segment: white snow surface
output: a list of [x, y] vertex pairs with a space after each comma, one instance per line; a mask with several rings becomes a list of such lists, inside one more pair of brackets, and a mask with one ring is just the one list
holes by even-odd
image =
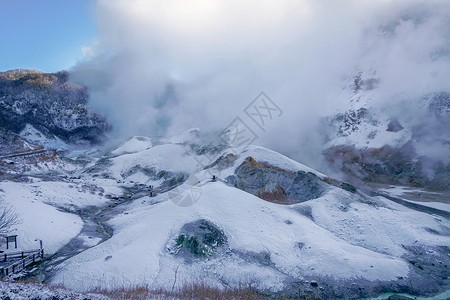
[[25, 128], [20, 132], [20, 136], [26, 139], [39, 145], [43, 146], [48, 149], [65, 150], [69, 149], [70, 147], [69, 145], [57, 137], [56, 136], [48, 137], [31, 125], [27, 124]]
[[134, 136], [124, 143], [119, 147], [111, 152], [114, 155], [120, 155], [122, 154], [139, 152], [152, 148], [152, 140], [150, 137], [140, 136]]
[[[177, 285], [200, 280], [212, 286], [235, 285], [257, 282], [259, 288], [273, 291], [282, 290], [287, 278], [298, 280], [329, 276], [337, 279], [390, 280], [408, 276], [409, 268], [408, 262], [401, 258], [405, 251], [402, 245], [433, 246], [450, 244], [450, 237], [431, 233], [450, 226], [448, 220], [406, 208], [380, 197], [373, 198], [362, 194], [354, 194], [331, 186], [322, 197], [294, 205], [281, 205], [268, 202], [221, 182], [210, 182], [211, 172], [223, 180], [250, 156], [257, 160], [285, 170], [311, 172], [322, 178], [327, 176], [267, 148], [253, 146], [243, 149], [226, 149], [215, 158], [231, 153], [238, 154], [236, 161], [226, 170], [204, 170], [199, 161], [208, 160], [207, 155], [196, 155], [189, 144], [174, 143], [145, 147], [138, 143], [130, 143], [115, 157], [107, 157], [112, 164], [105, 167], [113, 178], [102, 178], [80, 170], [80, 176], [61, 177], [59, 181], [44, 181], [35, 177], [31, 182], [0, 182], [0, 197], [3, 201], [2, 205], [10, 205], [21, 217], [22, 223], [16, 226], [14, 234], [18, 234], [20, 248], [26, 250], [37, 248], [41, 239], [47, 254], [54, 253], [76, 236], [89, 248], [58, 265], [51, 283], [82, 291], [96, 289], [114, 289], [147, 285], [153, 288], [171, 289], [177, 272]], [[119, 207], [109, 224], [114, 230], [113, 236], [102, 243], [100, 238], [80, 233], [83, 223], [79, 216], [56, 209], [59, 207], [71, 211], [90, 206], [104, 206], [108, 204], [107, 194], [121, 196], [123, 185], [149, 182], [148, 176], [141, 171], [123, 180], [123, 175], [136, 167], [192, 174], [199, 180], [192, 183], [201, 193], [198, 202], [188, 207], [178, 207], [169, 198], [169, 192], [152, 197], [142, 197]], [[186, 262], [182, 256], [173, 254], [173, 245], [183, 225], [205, 218], [221, 229], [227, 237], [227, 244], [217, 254], [205, 259], [193, 258], [192, 262]], [[253, 259], [256, 256], [268, 257], [270, 264], [265, 264]], [[185, 183], [179, 190], [189, 193], [192, 186]]]
[[[42, 240], [46, 255], [51, 255], [66, 244], [81, 231], [83, 223], [80, 217], [73, 214], [62, 212], [53, 206], [46, 203], [47, 199], [56, 203], [60, 198], [62, 202], [71, 201], [71, 195], [64, 192], [70, 189], [65, 190], [56, 184], [54, 189], [51, 187], [38, 188], [40, 187], [31, 183], [0, 182], [0, 199], [4, 200], [0, 204], [0, 205], [9, 206], [19, 215], [20, 224], [15, 226], [11, 234], [17, 235], [18, 249], [10, 249], [10, 252], [20, 251], [34, 249], [39, 249], [39, 239]], [[6, 245], [2, 243], [1, 247], [3, 251], [6, 251]]]
[[191, 128], [177, 135], [175, 135], [169, 138], [163, 138], [161, 141], [165, 143], [180, 144], [190, 143], [198, 141], [200, 133], [200, 129], [198, 128]]
[[382, 125], [373, 125], [368, 123], [364, 123], [359, 126], [359, 129], [346, 136], [340, 136], [327, 143], [327, 147], [342, 145], [353, 145], [357, 148], [361, 149], [372, 148], [380, 148], [387, 145], [394, 147], [400, 147], [411, 139], [411, 133], [408, 129], [404, 129], [398, 132], [390, 132], [386, 131], [388, 122], [382, 122]]
[[4, 282], [0, 281], [0, 299], [32, 299], [49, 300], [58, 299], [83, 300], [87, 299], [94, 300], [105, 300], [110, 298], [97, 294], [90, 293], [88, 294], [82, 294], [65, 289], [61, 288], [56, 288], [47, 286], [40, 284], [33, 284], [29, 283], [25, 284], [21, 283]]
[[[219, 182], [203, 184], [200, 200], [192, 207], [181, 208], [168, 201], [150, 206], [144, 202], [134, 202], [129, 208], [126, 214], [118, 216], [111, 221], [115, 233], [112, 238], [64, 262], [51, 283], [60, 284], [77, 290], [87, 290], [97, 287], [109, 289], [146, 283], [154, 287], [171, 288], [174, 278], [175, 267], [180, 266], [178, 281], [197, 279], [199, 274], [218, 286], [222, 280], [234, 284], [245, 281], [256, 280], [263, 287], [275, 290], [282, 288], [283, 273], [300, 278], [304, 276], [319, 276], [323, 274], [342, 279], [361, 278], [372, 280], [392, 280], [408, 274], [408, 266], [406, 262], [394, 256], [369, 250], [340, 238], [296, 211], [295, 207], [273, 204]], [[275, 267], [271, 268], [248, 262], [235, 255], [222, 256], [204, 261], [195, 261], [191, 265], [183, 264], [183, 260], [169, 253], [167, 247], [178, 235], [182, 225], [199, 219], [207, 219], [223, 230], [228, 239], [228, 246], [231, 253], [268, 253]], [[330, 194], [322, 199], [334, 199], [336, 195]], [[75, 275], [83, 271], [82, 279]], [[298, 243], [305, 244], [301, 249]]]
[[437, 209], [444, 211], [450, 212], [450, 203], [439, 202], [427, 201], [416, 201], [405, 199], [405, 193], [412, 193], [421, 194], [426, 196], [427, 194], [430, 195], [439, 195], [439, 193], [435, 192], [426, 191], [419, 189], [415, 189], [410, 187], [400, 186], [391, 186], [388, 188], [381, 189], [381, 190], [387, 193], [397, 197], [401, 197], [404, 200], [412, 203], [416, 203], [425, 206]]
[[[75, 214], [64, 212], [57, 208], [63, 208], [67, 211], [74, 212], [78, 209], [90, 206], [102, 206], [110, 200], [103, 196], [108, 194], [119, 195], [123, 192], [116, 184], [115, 180], [101, 179], [90, 181], [84, 180], [62, 181], [44, 181], [38, 178], [31, 178], [31, 182], [0, 182], [0, 206], [10, 207], [19, 215], [20, 223], [14, 227], [11, 234], [18, 235], [18, 249], [10, 249], [10, 252], [35, 249], [39, 249], [39, 239], [42, 240], [46, 255], [51, 255], [80, 233], [83, 223], [80, 217]], [[86, 245], [95, 245], [100, 241], [86, 237]], [[6, 245], [2, 244], [0, 250], [5, 251]]]
[[312, 208], [312, 216], [316, 224], [328, 230], [340, 238], [348, 242], [377, 252], [399, 257], [403, 255], [405, 251], [402, 245], [440, 245], [445, 246], [450, 244], [450, 238], [429, 233], [426, 228], [440, 231], [441, 225], [449, 226], [449, 222], [428, 214], [412, 210], [381, 197], [374, 198], [362, 197], [359, 202], [344, 192], [336, 189], [318, 199], [314, 199], [298, 205], [299, 207], [306, 206]]
[[[380, 97], [376, 88], [369, 90], [361, 90], [354, 92], [349, 88], [353, 82], [353, 78], [347, 82], [347, 87], [340, 92], [336, 96], [337, 105], [326, 108], [322, 111], [323, 115], [331, 118], [340, 113], [344, 113], [348, 111], [357, 111], [362, 108], [367, 109], [374, 123], [362, 118], [361, 124], [357, 124], [358, 130], [348, 130], [342, 134], [337, 135], [324, 145], [325, 149], [330, 147], [342, 145], [353, 145], [357, 148], [361, 149], [372, 148], [380, 148], [386, 145], [394, 147], [400, 147], [410, 140], [412, 136], [411, 132], [407, 127], [397, 132], [391, 132], [387, 131], [390, 120], [389, 114], [382, 110], [381, 107], [375, 106], [377, 98]], [[366, 80], [374, 77], [375, 73], [371, 72], [363, 72], [361, 77]]]
[[[188, 146], [176, 144], [166, 144], [162, 145], [158, 145], [146, 150], [135, 153], [121, 155], [113, 158], [111, 160], [113, 164], [108, 168], [112, 176], [117, 179], [123, 179], [125, 174], [130, 171], [134, 167], [139, 166], [143, 168], [176, 172], [192, 173], [199, 168], [198, 162], [194, 158]], [[147, 180], [149, 178], [140, 176], [133, 179], [139, 182]]]

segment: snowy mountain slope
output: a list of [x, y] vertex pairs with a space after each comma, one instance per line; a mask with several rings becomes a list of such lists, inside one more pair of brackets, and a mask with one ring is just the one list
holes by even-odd
[[448, 129], [450, 125], [449, 120], [450, 94], [442, 91], [409, 98], [398, 95], [389, 102], [382, 97], [386, 97], [376, 84], [382, 79], [376, 77], [376, 73], [370, 72], [363, 72], [354, 77], [353, 82], [347, 83], [347, 87], [337, 96], [339, 105], [333, 106], [325, 115], [324, 122], [328, 127], [323, 133], [327, 141], [323, 146], [325, 158], [334, 169], [340, 170], [353, 182], [360, 180], [365, 182], [390, 183], [420, 187], [424, 187], [430, 190], [445, 191], [450, 189], [450, 181], [449, 164], [450, 150], [448, 146], [450, 138]]
[[41, 146], [35, 145], [18, 135], [12, 132], [0, 128], [0, 155], [3, 156], [10, 155], [16, 153], [22, 153], [30, 151], [39, 150], [41, 149]]
[[29, 151], [25, 153], [4, 157], [0, 161], [0, 178], [10, 179], [14, 179], [17, 181], [26, 181], [29, 175], [43, 176], [47, 176], [44, 174], [67, 174], [76, 170], [78, 166], [67, 162], [61, 157], [59, 153], [53, 150], [38, 149], [38, 150]]
[[136, 136], [131, 138], [124, 143], [118, 148], [112, 151], [111, 154], [116, 155], [138, 152], [145, 150], [146, 150], [152, 147], [152, 139], [148, 137], [138, 136]]
[[[145, 137], [133, 137], [126, 142], [99, 159], [91, 165], [87, 165], [86, 175], [95, 174], [99, 175], [103, 178], [111, 178], [116, 180], [122, 184], [142, 184], [158, 186], [164, 184], [174, 186], [180, 184], [186, 180], [189, 175], [199, 171], [205, 167], [204, 162], [209, 160], [212, 152], [214, 155], [221, 152], [217, 148], [198, 144], [196, 139], [197, 133], [196, 129], [191, 129], [180, 135], [169, 139], [163, 139], [157, 140], [154, 145], [151, 138]], [[219, 149], [224, 148], [224, 146], [218, 146]]]
[[[268, 149], [252, 146], [224, 164], [224, 159], [231, 154], [230, 149], [223, 151], [210, 167], [195, 173], [199, 167], [188, 163], [183, 171], [194, 175], [197, 181], [186, 183], [178, 189], [178, 193], [190, 193], [192, 188], [200, 189], [200, 197], [193, 206], [179, 207], [173, 201], [173, 194], [164, 192], [154, 197], [145, 196], [122, 205], [119, 211], [108, 223], [115, 231], [111, 238], [75, 256], [59, 265], [51, 278], [52, 284], [61, 284], [79, 290], [87, 290], [98, 287], [110, 289], [141, 284], [171, 289], [177, 275], [177, 283], [201, 279], [215, 286], [232, 286], [244, 282], [257, 283], [258, 289], [285, 292], [295, 287], [291, 282], [300, 282], [303, 287], [310, 281], [333, 282], [335, 295], [346, 295], [345, 282], [349, 280], [367, 288], [367, 293], [374, 293], [373, 287], [391, 286], [414, 293], [438, 291], [442, 281], [428, 274], [442, 274], [445, 270], [422, 271], [408, 261], [421, 256], [413, 251], [432, 251], [436, 260], [448, 260], [446, 253], [450, 239], [446, 233], [450, 225], [448, 220], [402, 207], [383, 198], [373, 198], [327, 184], [324, 175]], [[251, 156], [256, 164], [267, 163], [283, 172], [312, 172], [326, 188], [320, 197], [296, 204], [280, 205], [269, 199], [264, 200], [224, 183], [247, 161]], [[179, 163], [191, 162], [195, 152], [186, 151], [185, 145], [168, 144], [156, 146], [136, 153], [116, 156], [111, 168], [116, 171], [117, 165], [127, 170], [140, 160], [152, 166], [158, 166], [162, 153], [169, 153], [172, 160]], [[202, 235], [209, 228], [216, 228], [205, 236], [223, 236], [208, 245]], [[181, 171], [170, 162], [161, 165], [173, 171]], [[210, 174], [217, 174], [219, 182], [211, 182]], [[87, 275], [81, 279], [73, 275], [82, 271]], [[197, 248], [190, 248], [195, 239]]]
[[[442, 276], [448, 272], [444, 266], [450, 265], [448, 253], [450, 223], [448, 219], [403, 207], [381, 197], [369, 197], [350, 185], [331, 178], [272, 150], [257, 146], [250, 146], [245, 149], [232, 149], [224, 145], [202, 145], [196, 134], [185, 134], [172, 141], [154, 143], [148, 138], [133, 138], [115, 150], [99, 157], [90, 157], [86, 154], [55, 164], [55, 171], [36, 168], [25, 169], [19, 182], [0, 182], [5, 198], [26, 221], [17, 227], [23, 248], [34, 248], [37, 238], [42, 239], [47, 253], [55, 253], [41, 270], [47, 282], [83, 291], [99, 288], [113, 289], [129, 286], [146, 285], [168, 289], [187, 282], [202, 281], [214, 286], [223, 287], [249, 284], [261, 290], [282, 295], [297, 295], [299, 289], [311, 288], [310, 282], [317, 282], [325, 296], [355, 298], [394, 290], [415, 294], [436, 293], [443, 290], [447, 281]], [[199, 197], [183, 206], [176, 198]], [[211, 180], [212, 174], [217, 177], [216, 183]], [[81, 159], [92, 163], [77, 163]], [[43, 222], [43, 226], [36, 226], [37, 222]], [[50, 216], [41, 220], [40, 215]]]
[[377, 252], [400, 257], [407, 252], [404, 246], [426, 245], [433, 246], [447, 246], [450, 241], [448, 237], [443, 237], [429, 232], [434, 231], [445, 235], [445, 229], [440, 226], [448, 226], [448, 222], [437, 217], [408, 209], [400, 205], [387, 201], [384, 197], [369, 198], [361, 197], [358, 202], [339, 191], [333, 191], [318, 199], [314, 199], [298, 205], [304, 210], [308, 206], [311, 211], [311, 217], [315, 223], [352, 244], [360, 246]]
[[159, 145], [140, 152], [122, 155], [111, 159], [112, 165], [108, 168], [114, 178], [121, 178], [126, 177], [126, 174], [132, 172], [132, 167], [139, 166], [144, 169], [149, 169], [156, 168], [159, 170], [163, 170], [173, 172], [193, 172], [198, 165], [194, 158], [186, 153], [190, 150], [186, 146], [175, 144], [168, 144], [164, 145]]
[[[206, 277], [218, 284], [223, 281], [233, 284], [232, 277], [248, 276], [247, 268], [256, 270], [268, 267], [263, 265], [252, 266], [251, 255], [259, 253], [267, 253], [270, 263], [268, 269], [283, 277], [320, 276], [322, 274], [345, 279], [357, 277], [373, 280], [394, 280], [399, 276], [408, 276], [408, 264], [397, 258], [377, 253], [345, 242], [317, 225], [313, 221], [297, 212], [289, 206], [282, 206], [263, 201], [251, 195], [217, 182], [202, 185], [202, 195], [196, 205], [186, 208], [181, 208], [168, 201], [150, 206], [146, 204], [137, 203], [131, 206], [126, 215], [119, 216], [111, 221], [116, 234], [110, 240], [81, 254], [65, 263], [52, 282], [75, 288], [87, 289], [98, 286], [109, 288], [121, 282], [132, 284], [141, 276], [151, 279], [151, 285], [160, 284], [165, 288], [171, 288], [173, 274], [161, 269], [161, 265], [176, 265], [182, 263], [182, 259], [170, 253], [167, 248], [171, 246], [171, 241], [176, 239], [181, 228], [184, 224], [201, 219], [209, 220], [222, 230], [227, 237], [227, 257], [212, 257], [206, 262], [197, 259], [187, 268], [182, 268], [185, 277], [194, 279], [198, 270], [210, 273]], [[260, 272], [254, 272], [256, 280], [261, 281], [262, 288], [274, 288], [270, 277], [259, 277]], [[237, 272], [232, 275], [225, 272], [221, 264], [225, 264], [233, 268]], [[87, 275], [83, 278], [76, 279], [72, 272], [82, 271]], [[245, 267], [242, 275], [239, 267], [244, 263]], [[250, 262], [245, 263], [246, 258], [250, 258]], [[171, 277], [165, 279], [164, 273]]]
[[26, 124], [30, 124], [45, 134], [55, 135], [66, 142], [74, 144], [96, 144], [105, 139], [105, 134], [110, 130], [110, 126], [103, 117], [95, 113], [90, 112], [87, 107], [88, 94], [87, 89], [69, 81], [69, 73], [65, 71], [54, 73], [43, 73], [38, 71], [21, 69], [0, 72], [0, 127], [18, 134], [25, 128]]
[[[99, 179], [94, 178], [70, 179], [65, 174], [70, 174], [77, 167], [66, 164], [55, 164], [56, 173], [42, 168], [33, 168], [23, 171], [18, 178], [13, 176], [14, 181], [0, 181], [0, 207], [11, 207], [19, 216], [20, 223], [13, 227], [14, 234], [18, 235], [18, 248], [11, 251], [36, 249], [40, 246], [38, 240], [42, 240], [47, 256], [55, 253], [80, 233], [85, 221], [77, 214], [82, 210], [91, 207], [99, 207], [109, 204], [112, 197], [120, 196], [123, 192], [122, 188], [118, 187], [115, 180]], [[1, 250], [5, 250], [6, 245], [2, 244]]]
[[386, 145], [394, 147], [400, 147], [406, 143], [411, 137], [411, 128], [404, 128], [399, 124], [396, 128], [391, 128], [390, 123], [397, 121], [379, 105], [377, 105], [380, 96], [377, 90], [377, 83], [380, 79], [376, 77], [376, 73], [372, 72], [361, 72], [348, 82], [345, 83], [346, 88], [337, 96], [336, 105], [330, 107], [323, 112], [334, 130], [328, 132], [328, 142], [323, 146], [326, 148], [342, 145], [352, 145], [358, 148], [379, 148]]
[[48, 149], [52, 149], [61, 151], [62, 150], [67, 150], [71, 148], [69, 145], [57, 137], [55, 136], [47, 136], [29, 124], [26, 124], [25, 128], [19, 133], [21, 137], [38, 145], [42, 146]]

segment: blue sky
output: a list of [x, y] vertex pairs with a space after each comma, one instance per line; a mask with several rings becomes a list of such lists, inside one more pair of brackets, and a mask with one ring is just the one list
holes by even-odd
[[0, 72], [10, 69], [21, 68], [35, 69], [47, 72], [53, 72], [73, 67], [82, 57], [81, 47], [91, 45], [97, 38], [94, 10], [95, 6], [95, 0], [0, 0]]

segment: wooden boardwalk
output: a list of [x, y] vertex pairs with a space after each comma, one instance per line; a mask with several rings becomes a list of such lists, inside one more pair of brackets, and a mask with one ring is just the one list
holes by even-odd
[[0, 254], [0, 262], [4, 264], [4, 266], [0, 268], [0, 277], [8, 276], [21, 271], [30, 266], [39, 262], [43, 260], [44, 256], [44, 250], [39, 248], [38, 250], [26, 251], [4, 254]]

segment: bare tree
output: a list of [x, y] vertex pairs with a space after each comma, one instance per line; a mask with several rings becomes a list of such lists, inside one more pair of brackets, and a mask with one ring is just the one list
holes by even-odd
[[4, 237], [7, 236], [11, 228], [12, 227], [21, 223], [20, 222], [19, 214], [14, 211], [13, 208], [8, 206], [9, 207], [0, 207], [0, 237]]

